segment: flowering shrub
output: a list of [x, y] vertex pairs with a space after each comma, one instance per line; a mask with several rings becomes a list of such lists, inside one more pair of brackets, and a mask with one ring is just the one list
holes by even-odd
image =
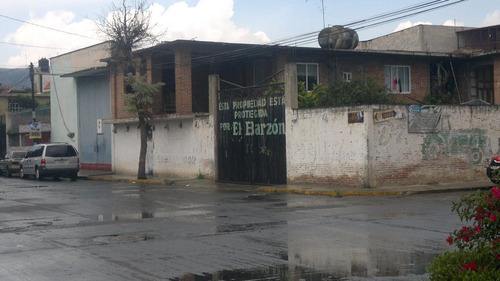
[[446, 240], [450, 245], [455, 245], [457, 249], [453, 252], [446, 252], [437, 257], [428, 268], [431, 273], [431, 280], [500, 280], [500, 188], [494, 187], [488, 192], [479, 191], [475, 194], [461, 197], [459, 202], [453, 204], [452, 211], [457, 213], [461, 221], [472, 223], [472, 226], [464, 226], [460, 229], [454, 231]]

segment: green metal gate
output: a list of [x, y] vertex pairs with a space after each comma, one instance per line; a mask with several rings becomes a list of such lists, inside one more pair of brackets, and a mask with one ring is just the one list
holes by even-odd
[[219, 181], [258, 184], [286, 184], [286, 157], [285, 114], [284, 87], [282, 82], [268, 85], [221, 90], [218, 103], [218, 171]]

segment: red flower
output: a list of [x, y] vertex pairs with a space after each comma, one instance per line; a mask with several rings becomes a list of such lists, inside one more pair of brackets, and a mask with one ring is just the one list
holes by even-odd
[[476, 226], [475, 228], [474, 226], [474, 230], [476, 233], [480, 233], [482, 229], [481, 226]]
[[445, 240], [450, 244], [448, 245], [452, 245], [453, 241], [451, 236], [450, 236]]
[[492, 222], [496, 222], [497, 221], [497, 217], [496, 214], [492, 213], [490, 216], [490, 221]]
[[461, 270], [467, 269], [468, 270], [477, 271], [478, 269], [478, 268], [474, 261], [471, 262], [459, 268]]
[[500, 189], [496, 186], [491, 189], [491, 190], [494, 198], [496, 198], [500, 199]]

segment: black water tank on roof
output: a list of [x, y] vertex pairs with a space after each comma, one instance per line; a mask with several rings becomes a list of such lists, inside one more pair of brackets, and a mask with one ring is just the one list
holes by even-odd
[[44, 58], [43, 58], [38, 61], [38, 65], [40, 68], [41, 72], [48, 72], [46, 73], [50, 72], [49, 61], [48, 59]]
[[330, 27], [325, 28], [319, 33], [318, 38], [318, 42], [321, 48], [330, 50], [339, 49], [355, 49], [359, 42], [359, 38], [357, 33], [355, 30], [338, 25]]

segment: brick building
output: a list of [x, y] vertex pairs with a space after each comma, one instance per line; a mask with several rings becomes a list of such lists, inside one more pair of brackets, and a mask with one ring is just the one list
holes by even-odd
[[[425, 27], [416, 27], [405, 32], [426, 32], [416, 44], [417, 49], [406, 49], [397, 42], [406, 42], [402, 33], [391, 34], [386, 38], [372, 40], [371, 46], [393, 43], [390, 48], [363, 47], [353, 50], [325, 50], [318, 48], [292, 47], [179, 40], [136, 51], [135, 55], [141, 63], [136, 72], [147, 77], [147, 81], [165, 83], [153, 106], [154, 118], [148, 156], [148, 170], [149, 174], [191, 177], [199, 175], [220, 180], [269, 183], [301, 181], [321, 181], [374, 187], [390, 181], [395, 175], [392, 171], [406, 169], [403, 162], [393, 163], [392, 159], [402, 159], [409, 147], [402, 148], [398, 155], [377, 154], [388, 150], [371, 143], [380, 139], [379, 144], [399, 144], [398, 139], [392, 139], [392, 133], [396, 133], [411, 141], [416, 156], [429, 142], [425, 134], [408, 135], [408, 127], [403, 118], [373, 127], [367, 122], [375, 122], [371, 116], [359, 125], [347, 121], [353, 112], [373, 114], [385, 108], [353, 108], [305, 110], [297, 109], [296, 81], [304, 81], [309, 90], [316, 83], [327, 85], [337, 79], [349, 80], [369, 76], [386, 86], [388, 95], [396, 95], [399, 106], [396, 111], [406, 117], [410, 112], [404, 106], [421, 103], [425, 96], [432, 93], [435, 79], [446, 75], [445, 88], [457, 94], [461, 103], [480, 99], [491, 104], [500, 104], [499, 71], [500, 59], [495, 40], [488, 39], [499, 28], [474, 29], [464, 28], [456, 29], [433, 27], [431, 32]], [[124, 88], [122, 75], [110, 73], [111, 118], [103, 121], [113, 125], [113, 171], [135, 174], [137, 169], [139, 135], [136, 118], [127, 112], [123, 97]], [[231, 103], [221, 103], [221, 94], [228, 89], [238, 89], [242, 94], [259, 89], [264, 84], [282, 83], [286, 110], [278, 123], [267, 120], [243, 131], [233, 123], [254, 124], [263, 117], [258, 110], [270, 114], [256, 97], [247, 102], [257, 111], [252, 118], [221, 123], [221, 114]], [[274, 127], [286, 126], [286, 136], [280, 136], [277, 146], [286, 147], [279, 160], [269, 158], [273, 155], [268, 138], [251, 139], [247, 137], [267, 127], [272, 134]], [[477, 165], [477, 158], [497, 149], [482, 145], [479, 152], [475, 149], [473, 162], [460, 158], [463, 167], [473, 167], [469, 175], [476, 177], [481, 174]], [[407, 169], [406, 176], [396, 173], [402, 181], [410, 178], [412, 184], [442, 178], [457, 178], [454, 172], [445, 171], [446, 175], [434, 175], [428, 179]], [[474, 139], [479, 137], [466, 130], [483, 129], [476, 126], [472, 128], [461, 128], [459, 132], [449, 129], [444, 136], [453, 137], [469, 136]], [[260, 174], [264, 170], [284, 170], [284, 178], [275, 182]], [[229, 148], [224, 143], [224, 130], [232, 131], [229, 137], [247, 146], [233, 146]], [[435, 171], [440, 162], [430, 162], [428, 153], [421, 156], [427, 171]], [[469, 42], [465, 46], [478, 46], [477, 41], [489, 41], [487, 49], [467, 49], [459, 42]], [[483, 130], [479, 135], [488, 135], [489, 144], [496, 143], [497, 131], [489, 132]], [[373, 173], [388, 163], [392, 166], [388, 173], [379, 176]], [[238, 167], [239, 171], [226, 175], [223, 171], [234, 168], [240, 162], [250, 163]], [[300, 127], [307, 123], [307, 127], [335, 125], [327, 130], [319, 128], [312, 130]], [[442, 38], [453, 47], [429, 44]], [[318, 163], [317, 158], [309, 159], [313, 150], [317, 157], [330, 156]], [[378, 131], [377, 127], [387, 129], [391, 137]], [[243, 174], [258, 174], [253, 178], [245, 178]], [[263, 103], [270, 103], [276, 99], [266, 98]], [[466, 148], [452, 153], [466, 153]], [[395, 122], [394, 128], [397, 132], [391, 132], [391, 125]], [[336, 121], [326, 125], [332, 118]], [[242, 116], [240, 111], [233, 116]], [[307, 120], [317, 120], [309, 124]]]

